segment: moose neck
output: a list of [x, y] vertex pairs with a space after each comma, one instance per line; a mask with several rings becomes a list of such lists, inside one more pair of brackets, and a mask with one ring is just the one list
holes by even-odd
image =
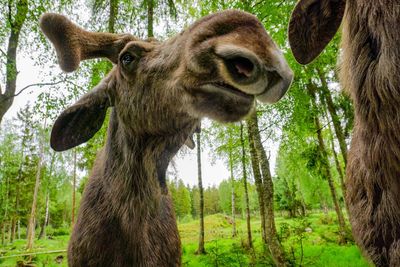
[[115, 109], [111, 114], [107, 143], [105, 149], [105, 175], [109, 188], [115, 197], [113, 200], [117, 205], [130, 205], [134, 209], [144, 209], [144, 211], [158, 210], [158, 206], [161, 196], [167, 194], [166, 177], [166, 170], [170, 161], [184, 143], [194, 128], [195, 123], [189, 124], [184, 128], [180, 130], [179, 134], [168, 136], [143, 135], [139, 136], [127, 133], [123, 126], [119, 121]]

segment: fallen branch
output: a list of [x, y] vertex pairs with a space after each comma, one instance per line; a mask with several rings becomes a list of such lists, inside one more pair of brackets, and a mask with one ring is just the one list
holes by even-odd
[[14, 255], [4, 256], [0, 257], [0, 261], [2, 259], [18, 257], [23, 256], [29, 256], [42, 254], [46, 254], [61, 253], [65, 253], [68, 251], [66, 250], [56, 250], [54, 251], [35, 252], [29, 253]]

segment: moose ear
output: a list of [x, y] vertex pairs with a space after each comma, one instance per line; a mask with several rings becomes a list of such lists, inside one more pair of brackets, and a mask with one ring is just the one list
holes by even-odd
[[115, 64], [117, 63], [119, 53], [125, 46], [128, 42], [138, 40], [134, 36], [127, 34], [119, 34], [95, 32], [90, 32], [83, 29], [72, 22], [69, 19], [62, 15], [51, 13], [46, 13], [41, 16], [40, 23], [41, 30], [52, 43], [56, 51], [59, 63], [61, 69], [67, 72], [71, 72], [76, 70], [82, 60], [105, 57]]
[[332, 39], [340, 26], [345, 10], [346, 0], [300, 0], [293, 11], [289, 25], [289, 42], [295, 58], [300, 64], [308, 64], [317, 57]]
[[94, 135], [101, 127], [105, 119], [107, 108], [111, 106], [110, 96], [107, 92], [108, 82], [102, 82], [91, 91], [85, 95], [73, 105], [62, 112], [55, 122], [52, 129], [50, 141], [52, 148], [56, 151], [63, 151], [75, 147], [87, 141], [94, 136]]

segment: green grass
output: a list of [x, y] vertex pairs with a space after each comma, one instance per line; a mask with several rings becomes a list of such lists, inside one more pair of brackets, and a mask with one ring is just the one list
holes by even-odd
[[[246, 222], [241, 219], [237, 220], [238, 237], [232, 238], [232, 228], [229, 217], [221, 214], [205, 216], [205, 239], [207, 255], [195, 255], [198, 244], [198, 220], [189, 221], [178, 225], [182, 242], [182, 258], [183, 266], [271, 266], [272, 262], [268, 251], [262, 243], [260, 231], [260, 221], [256, 218], [252, 220], [252, 230], [254, 245], [254, 249], [248, 249], [246, 229]], [[342, 246], [338, 245], [337, 225], [334, 219], [334, 213], [328, 216], [321, 214], [312, 214], [304, 219], [289, 219], [281, 217], [277, 217], [277, 230], [280, 236], [288, 258], [294, 266], [302, 266], [345, 267], [356, 267], [371, 266], [362, 256], [358, 248], [353, 243]], [[50, 239], [35, 241], [34, 252], [40, 252], [66, 249], [69, 236], [54, 236]], [[67, 266], [66, 259], [66, 253], [55, 253], [53, 254], [39, 254], [31, 260], [39, 266]], [[13, 243], [0, 248], [0, 256], [16, 255], [25, 253], [26, 240], [18, 240]], [[28, 260], [27, 256], [14, 258], [0, 259], [0, 266], [15, 266], [18, 260]], [[61, 264], [56, 262], [56, 258], [62, 256], [63, 260]], [[310, 228], [312, 232], [304, 232], [305, 228]]]
[[[15, 267], [18, 261], [31, 261], [37, 264], [37, 266], [46, 266], [50, 267], [57, 266], [67, 266], [66, 259], [66, 253], [53, 253], [51, 254], [39, 254], [34, 257], [33, 256], [30, 260], [29, 256], [23, 257], [15, 257], [3, 259], [0, 259], [0, 266]], [[56, 236], [51, 239], [39, 240], [35, 240], [34, 248], [31, 252], [43, 252], [61, 250], [66, 250], [69, 238], [69, 236]], [[0, 256], [7, 256], [23, 254], [30, 253], [25, 250], [26, 244], [26, 240], [21, 239], [0, 248]], [[58, 264], [55, 258], [63, 256], [62, 264]]]

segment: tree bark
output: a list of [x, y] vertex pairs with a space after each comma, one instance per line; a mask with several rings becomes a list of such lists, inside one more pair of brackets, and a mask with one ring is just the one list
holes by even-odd
[[47, 192], [46, 197], [45, 212], [45, 216], [43, 222], [42, 226], [41, 224], [41, 229], [39, 234], [38, 239], [45, 238], [46, 238], [46, 226], [48, 225], [49, 211], [49, 192]]
[[[331, 194], [332, 200], [333, 201], [338, 220], [339, 226], [339, 243], [344, 244], [346, 241], [346, 227], [343, 214], [338, 201], [337, 194], [334, 183], [329, 164], [327, 151], [323, 139], [321, 126], [317, 113], [314, 117], [314, 121], [317, 132], [318, 144], [319, 150], [322, 156], [321, 173], [322, 171], [323, 176], [327, 179]], [[312, 106], [316, 109], [315, 89], [314, 85], [310, 83], [307, 87], [309, 93], [312, 101]]]
[[261, 227], [262, 239], [265, 244], [267, 244], [266, 232], [265, 215], [265, 206], [264, 199], [265, 199], [262, 179], [260, 171], [260, 169], [257, 157], [252, 134], [250, 130], [250, 126], [249, 126], [251, 122], [248, 118], [247, 123], [247, 125], [250, 152], [250, 156], [253, 173], [254, 178], [258, 197], [260, 217], [261, 221]]
[[[237, 235], [236, 224], [236, 219], [235, 200], [235, 188], [233, 172], [233, 161], [232, 148], [229, 148], [229, 162], [230, 166], [231, 192], [231, 204], [232, 222], [232, 237], [234, 237]], [[232, 140], [231, 136], [230, 139]]]
[[16, 182], [15, 205], [14, 203], [13, 219], [12, 217], [11, 240], [9, 241], [13, 242], [15, 240], [16, 228], [16, 224], [18, 219], [19, 221], [19, 212], [20, 192], [20, 180], [22, 175], [23, 157], [23, 153], [21, 153], [21, 162], [19, 168], [17, 177]]
[[21, 230], [20, 223], [20, 219], [18, 219], [17, 224], [17, 235], [18, 239], [21, 239]]
[[118, 15], [118, 0], [110, 0], [109, 13], [108, 28], [108, 32], [113, 33], [115, 33], [115, 22]]
[[241, 121], [240, 126], [240, 134], [242, 153], [242, 159], [243, 179], [245, 195], [246, 211], [247, 232], [248, 242], [249, 248], [253, 248], [252, 238], [250, 216], [249, 198], [248, 193], [247, 176], [246, 165], [246, 161], [245, 144], [243, 134], [243, 124]]
[[5, 114], [9, 109], [13, 103], [14, 97], [16, 90], [16, 83], [18, 71], [17, 70], [17, 51], [21, 29], [26, 19], [28, 11], [28, 0], [19, 0], [17, 4], [17, 11], [13, 20], [12, 18], [11, 7], [9, 9], [9, 14], [7, 14], [9, 18], [9, 23], [11, 27], [10, 31], [11, 31], [8, 41], [8, 46], [6, 56], [6, 84], [5, 91], [3, 94], [0, 89], [0, 124]]
[[10, 232], [11, 230], [10, 236], [10, 240], [11, 244], [15, 239], [16, 229], [16, 217], [13, 217], [11, 221], [11, 227]]
[[2, 237], [1, 235], [2, 244], [4, 247], [6, 240], [5, 234], [6, 228], [6, 224], [4, 220], [2, 223]]
[[147, 34], [148, 38], [154, 37], [153, 27], [154, 21], [153, 23], [154, 11], [154, 0], [147, 0]]
[[4, 202], [4, 208], [3, 225], [2, 244], [5, 245], [7, 239], [5, 235], [6, 233], [6, 229], [7, 221], [9, 216], [8, 214], [8, 210], [10, 194], [10, 181], [9, 176], [6, 176], [5, 186], [6, 186], [5, 198], [3, 204]]
[[41, 148], [41, 152], [40, 153], [38, 162], [37, 169], [35, 184], [32, 203], [31, 212], [28, 225], [27, 234], [27, 250], [31, 250], [33, 246], [33, 243], [35, 235], [36, 216], [37, 200], [40, 183], [40, 181], [42, 166], [43, 152], [44, 154], [43, 148]]
[[[333, 157], [335, 161], [336, 170], [337, 170], [339, 176], [340, 182], [340, 186], [341, 186], [344, 199], [346, 199], [346, 184], [344, 180], [344, 176], [342, 168], [339, 161], [338, 156], [335, 149], [335, 143], [334, 143], [332, 130], [330, 124], [328, 124], [330, 135], [331, 146]], [[348, 215], [349, 213], [349, 207], [347, 206], [347, 202], [345, 200], [346, 209]]]
[[196, 254], [204, 254], [206, 253], [204, 245], [204, 195], [202, 181], [201, 159], [201, 146], [200, 133], [196, 133], [197, 143], [197, 155], [198, 175], [198, 183], [199, 189], [200, 205], [199, 209], [200, 221], [199, 244]]
[[73, 169], [73, 178], [72, 195], [72, 203], [71, 220], [71, 227], [73, 228], [75, 221], [75, 215], [76, 197], [76, 169], [77, 165], [76, 158], [76, 149], [73, 149], [74, 166]]
[[[346, 187], [345, 183], [344, 170], [341, 165], [339, 160], [338, 155], [335, 149], [334, 138], [334, 134], [332, 130], [331, 124], [329, 121], [328, 115], [327, 114], [325, 110], [324, 111], [324, 116], [328, 122], [327, 127], [328, 125], [330, 140], [331, 148], [333, 156], [335, 162], [336, 170], [337, 170], [343, 195], [344, 199], [346, 196]], [[346, 201], [343, 202], [345, 202], [345, 207], [348, 214], [348, 206]]]
[[[45, 215], [38, 238], [38, 239], [45, 238], [46, 236], [46, 226], [48, 225], [49, 217], [49, 198], [50, 193], [48, 188], [47, 188], [45, 208]], [[51, 162], [48, 177], [52, 177], [53, 168], [55, 159], [55, 153], [54, 150], [51, 156]]]
[[339, 117], [337, 113], [337, 109], [333, 101], [331, 93], [329, 90], [327, 82], [323, 73], [319, 68], [316, 68], [321, 82], [322, 84], [321, 91], [321, 95], [324, 99], [327, 105], [328, 110], [330, 115], [331, 116], [335, 131], [336, 136], [338, 140], [345, 167], [346, 167], [347, 163], [347, 147], [342, 126], [341, 125]]
[[266, 221], [266, 230], [267, 240], [268, 246], [275, 264], [278, 266], [287, 266], [285, 255], [283, 248], [279, 241], [276, 230], [274, 214], [274, 192], [272, 178], [271, 176], [268, 158], [264, 149], [262, 145], [261, 137], [259, 131], [258, 121], [256, 112], [253, 112], [249, 118], [249, 130], [252, 134], [255, 149], [257, 157], [257, 161], [260, 163], [263, 180], [264, 189]]
[[[40, 149], [38, 162], [36, 175], [35, 184], [32, 203], [31, 212], [29, 219], [29, 221], [27, 227], [27, 250], [31, 250], [32, 249], [35, 236], [36, 217], [37, 201], [41, 175], [42, 169], [42, 162], [44, 158], [44, 141], [40, 139], [39, 143]], [[45, 118], [43, 130], [44, 129], [46, 129], [47, 125], [47, 117]]]

